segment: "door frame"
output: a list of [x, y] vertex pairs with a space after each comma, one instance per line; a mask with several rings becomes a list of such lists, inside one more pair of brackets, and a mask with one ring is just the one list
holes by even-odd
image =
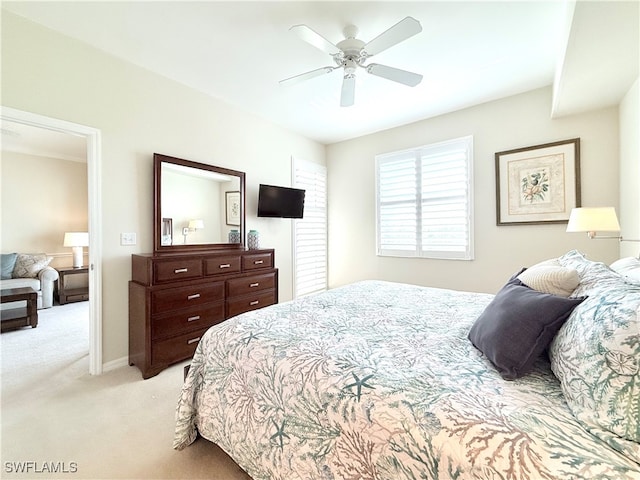
[[90, 317], [89, 340], [89, 374], [94, 375], [99, 375], [103, 373], [102, 354], [102, 264], [101, 220], [102, 214], [100, 173], [101, 169], [101, 131], [95, 128], [8, 107], [0, 106], [0, 118], [5, 120], [74, 135], [85, 137], [87, 148], [88, 212], [89, 232], [89, 301]]

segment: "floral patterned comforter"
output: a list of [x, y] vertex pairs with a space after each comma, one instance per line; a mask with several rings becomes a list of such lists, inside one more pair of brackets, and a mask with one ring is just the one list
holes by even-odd
[[539, 360], [532, 373], [519, 380], [505, 382], [467, 338], [470, 326], [493, 296], [377, 281], [366, 281], [244, 314], [212, 327], [201, 340], [195, 354], [177, 406], [174, 448], [182, 449], [194, 441], [198, 433], [221, 447], [255, 480], [298, 479], [310, 480], [331, 479], [640, 479], [640, 466], [586, 431], [572, 415], [546, 359]]

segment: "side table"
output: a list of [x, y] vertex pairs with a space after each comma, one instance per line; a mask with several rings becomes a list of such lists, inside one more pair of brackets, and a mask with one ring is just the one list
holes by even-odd
[[65, 281], [68, 276], [80, 274], [88, 274], [88, 266], [76, 267], [56, 268], [59, 274], [58, 283], [58, 300], [60, 305], [72, 302], [85, 301], [89, 299], [89, 291], [88, 286], [68, 288]]
[[20, 288], [4, 289], [0, 290], [0, 303], [4, 303], [20, 301], [26, 301], [26, 307], [13, 308], [0, 311], [0, 331], [3, 331], [25, 326], [30, 326], [35, 329], [38, 323], [37, 302], [37, 292], [28, 286], [24, 288]]

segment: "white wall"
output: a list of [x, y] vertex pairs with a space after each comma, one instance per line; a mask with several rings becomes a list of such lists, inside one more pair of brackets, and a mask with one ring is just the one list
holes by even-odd
[[[373, 278], [473, 291], [496, 292], [515, 270], [542, 260], [560, 255], [575, 247], [596, 260], [609, 262], [617, 258], [619, 244], [614, 241], [589, 241], [586, 235], [565, 233], [566, 224], [524, 226], [496, 226], [495, 181], [494, 152], [581, 137], [581, 174], [582, 202], [583, 206], [618, 205], [618, 108], [611, 108], [554, 120], [550, 120], [551, 88], [545, 88], [352, 140], [328, 146], [327, 151], [329, 210], [329, 284], [335, 286], [366, 278]], [[375, 251], [375, 155], [459, 137], [474, 135], [475, 245], [475, 261], [457, 261], [377, 257]]]
[[[621, 103], [620, 108], [620, 203], [619, 218], [622, 230], [621, 235], [625, 238], [640, 240], [640, 80], [638, 78]], [[620, 242], [620, 257], [634, 256], [638, 257], [640, 253], [640, 242]]]
[[[262, 247], [276, 248], [276, 264], [280, 269], [280, 301], [291, 299], [292, 290], [291, 221], [272, 221], [256, 218], [257, 190], [259, 183], [290, 184], [290, 163], [293, 156], [324, 164], [325, 147], [201, 93], [122, 61], [3, 10], [2, 18], [2, 105], [97, 128], [102, 132], [102, 162], [101, 181], [102, 194], [103, 296], [103, 361], [107, 363], [125, 359], [128, 354], [128, 282], [130, 278], [130, 254], [152, 251], [152, 165], [154, 152], [247, 172], [247, 228], [260, 230]], [[119, 245], [120, 232], [137, 232], [138, 244], [133, 247]]]
[[[200, 243], [220, 243], [227, 242], [227, 235], [222, 236], [225, 225], [224, 208], [224, 194], [220, 182], [206, 177], [187, 175], [163, 168], [162, 179], [162, 203], [161, 208], [162, 218], [172, 218], [173, 234], [173, 245], [193, 244]], [[190, 231], [186, 237], [182, 235], [183, 228], [188, 227], [190, 221], [197, 219], [202, 220], [205, 228], [198, 230]], [[240, 187], [235, 187], [236, 192]]]
[[[0, 216], [2, 223], [0, 238], [1, 253], [47, 253], [55, 257], [52, 266], [68, 267], [73, 264], [71, 248], [63, 246], [64, 233], [68, 231], [87, 231], [88, 219], [87, 196], [87, 164], [83, 163], [47, 157], [43, 157], [20, 153], [3, 151], [0, 164]], [[87, 260], [87, 249], [85, 248], [85, 261]]]

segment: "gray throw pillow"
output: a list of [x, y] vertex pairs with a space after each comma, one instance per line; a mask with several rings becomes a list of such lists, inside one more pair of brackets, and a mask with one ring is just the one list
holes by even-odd
[[486, 356], [505, 380], [512, 380], [524, 376], [531, 368], [536, 359], [544, 352], [560, 328], [570, 315], [575, 307], [581, 303], [585, 297], [577, 298], [566, 298], [533, 290], [516, 278], [512, 278], [496, 295], [492, 301], [474, 323], [469, 333], [468, 337], [472, 344]]

